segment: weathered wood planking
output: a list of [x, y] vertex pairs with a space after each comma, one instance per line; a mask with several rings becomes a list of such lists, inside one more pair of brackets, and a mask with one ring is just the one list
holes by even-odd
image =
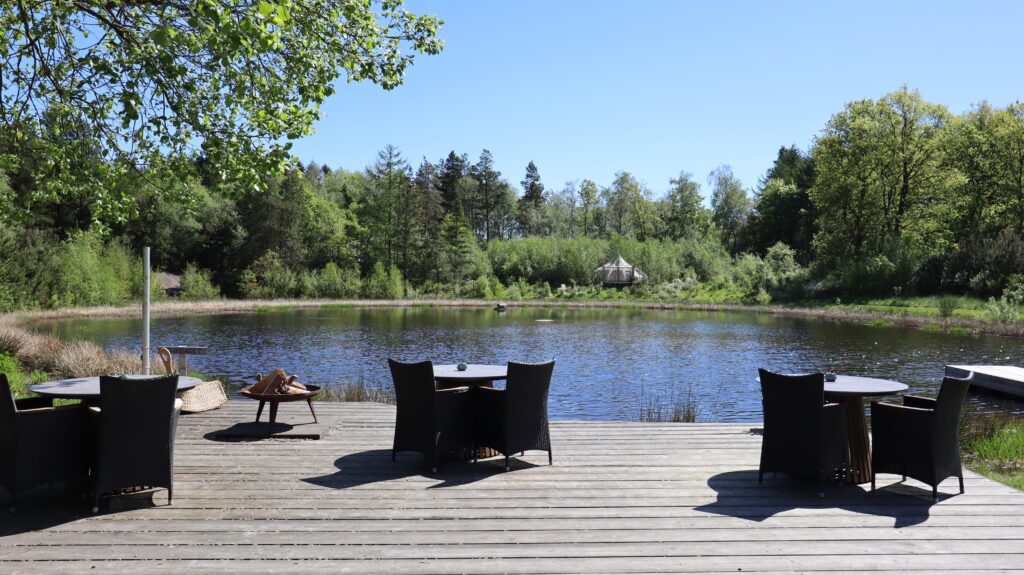
[[971, 385], [1018, 397], [1024, 397], [1024, 368], [1011, 366], [946, 365], [944, 375], [963, 378], [973, 373]]
[[0, 515], [0, 573], [67, 573], [89, 571], [108, 573], [458, 573], [731, 572], [934, 573], [1024, 572], [1024, 494], [968, 472], [965, 495], [956, 495], [956, 480], [940, 485], [941, 500], [933, 506], [927, 485], [880, 475], [882, 489], [873, 495], [860, 486], [832, 486], [824, 500], [817, 497], [817, 488], [779, 475], [757, 485], [756, 470], [760, 446], [759, 425], [598, 422], [553, 422], [554, 467], [546, 465], [546, 453], [528, 453], [506, 474], [500, 461], [447, 462], [438, 474], [430, 474], [417, 454], [401, 454], [396, 464], [389, 459], [394, 408], [375, 404], [318, 404], [319, 411], [340, 418], [327, 437], [320, 441], [276, 439], [242, 442], [214, 441], [211, 433], [252, 417], [253, 403], [233, 400], [217, 411], [182, 417], [178, 432], [174, 506], [167, 506], [165, 489], [111, 498], [107, 512], [91, 517], [85, 503], [55, 501], [41, 489], [17, 513]]

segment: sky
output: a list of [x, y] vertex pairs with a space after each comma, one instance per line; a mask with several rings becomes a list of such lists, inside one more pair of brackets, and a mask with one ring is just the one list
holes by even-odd
[[725, 164], [753, 192], [783, 145], [808, 150], [834, 114], [854, 100], [876, 99], [905, 85], [957, 115], [984, 100], [999, 108], [1024, 99], [1024, 0], [988, 1], [757, 1], [451, 0], [405, 0], [406, 10], [436, 15], [444, 21], [440, 34], [447, 47], [437, 56], [418, 55], [403, 84], [390, 92], [370, 83], [339, 83], [338, 93], [326, 102], [315, 134], [294, 143], [293, 152], [299, 159], [353, 171], [367, 168], [386, 145], [396, 145], [415, 170], [424, 157], [435, 163], [453, 150], [475, 162], [484, 148], [490, 150], [500, 173], [520, 191], [527, 164], [533, 160], [548, 191], [557, 192], [568, 183], [588, 178], [605, 188], [620, 171], [630, 172], [660, 198], [669, 189], [669, 180], [687, 171], [709, 197], [708, 173]]

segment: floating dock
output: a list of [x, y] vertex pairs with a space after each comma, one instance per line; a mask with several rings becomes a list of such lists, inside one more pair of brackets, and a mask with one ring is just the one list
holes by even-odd
[[946, 365], [945, 374], [952, 377], [966, 377], [973, 372], [972, 385], [1017, 397], [1024, 397], [1024, 368], [1012, 366], [1004, 366]]

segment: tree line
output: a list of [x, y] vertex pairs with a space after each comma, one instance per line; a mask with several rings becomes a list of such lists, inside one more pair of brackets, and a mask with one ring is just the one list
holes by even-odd
[[[413, 165], [394, 145], [383, 148], [370, 166], [359, 171], [295, 161], [291, 170], [263, 177], [261, 186], [224, 189], [214, 163], [201, 156], [170, 174], [158, 170], [131, 185], [104, 193], [132, 207], [126, 218], [110, 219], [81, 188], [53, 190], [34, 168], [40, 160], [12, 147], [0, 189], [3, 223], [0, 232], [0, 305], [6, 308], [69, 305], [124, 300], [136, 280], [128, 262], [143, 245], [152, 245], [155, 267], [185, 274], [183, 292], [199, 297], [413, 297], [424, 294], [517, 297], [597, 294], [593, 270], [618, 252], [649, 274], [650, 283], [636, 289], [649, 296], [687, 299], [714, 291], [733, 299], [761, 301], [839, 296], [952, 293], [997, 296], [1019, 284], [1024, 264], [1024, 104], [997, 108], [983, 102], [958, 116], [905, 87], [877, 99], [851, 102], [829, 120], [808, 151], [784, 145], [760, 182], [748, 190], [724, 164], [710, 173], [704, 186], [685, 170], [656, 190], [622, 170], [607, 187], [585, 178], [554, 188], [543, 183], [540, 168], [530, 161], [517, 185], [496, 169], [492, 153], [483, 149], [475, 158], [458, 151]], [[106, 161], [92, 157], [85, 165], [101, 170]], [[87, 286], [100, 277], [105, 289]]]

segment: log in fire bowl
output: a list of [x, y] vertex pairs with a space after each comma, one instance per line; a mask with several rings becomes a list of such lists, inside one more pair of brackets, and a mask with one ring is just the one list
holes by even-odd
[[306, 400], [314, 419], [314, 423], [319, 423], [313, 404], [312, 398], [319, 394], [321, 390], [320, 386], [305, 384], [307, 391], [304, 393], [292, 394], [257, 394], [244, 389], [239, 392], [242, 396], [258, 400], [259, 404], [255, 422], [259, 422], [265, 403], [270, 403], [270, 411], [268, 427], [268, 434], [273, 434], [279, 403], [292, 402], [302, 400]]

